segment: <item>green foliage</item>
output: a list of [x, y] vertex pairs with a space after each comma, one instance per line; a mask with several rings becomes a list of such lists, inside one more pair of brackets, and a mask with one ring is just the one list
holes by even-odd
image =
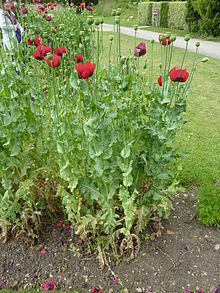
[[197, 209], [199, 216], [200, 221], [207, 226], [213, 225], [212, 226], [220, 227], [220, 188], [219, 179], [214, 185], [213, 182], [209, 181], [204, 183], [202, 187], [198, 192], [198, 195], [199, 201], [197, 205]]
[[176, 1], [178, 2], [171, 2], [169, 3], [168, 22], [168, 27], [176, 29], [180, 29], [185, 30], [187, 27], [186, 20], [185, 22], [186, 12], [186, 6], [187, 2], [182, 2]]
[[[159, 23], [158, 25], [162, 27], [167, 27], [168, 25], [168, 19], [169, 3], [167, 2], [162, 1], [164, 2], [153, 3], [152, 7], [152, 11], [156, 8], [159, 10]], [[154, 23], [153, 18], [154, 18], [153, 13], [153, 11], [152, 13], [152, 23]]]
[[138, 24], [141, 25], [152, 25], [152, 7], [154, 3], [152, 2], [140, 2], [138, 5]]
[[199, 14], [195, 9], [193, 5], [193, 0], [188, 0], [186, 6], [186, 20], [188, 27], [189, 31], [192, 32], [198, 32], [199, 30], [199, 24], [198, 22], [200, 19], [201, 18]]

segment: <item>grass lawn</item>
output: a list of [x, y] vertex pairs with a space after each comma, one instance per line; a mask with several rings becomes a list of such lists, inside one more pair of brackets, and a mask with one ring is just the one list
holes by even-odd
[[[208, 63], [199, 63], [191, 88], [187, 103], [187, 110], [184, 116], [188, 122], [181, 128], [176, 137], [176, 146], [189, 154], [178, 162], [182, 165], [182, 170], [180, 174], [181, 183], [188, 186], [197, 183], [208, 183], [213, 184], [215, 180], [220, 178], [220, 133], [219, 129], [220, 121], [220, 105], [219, 101], [220, 95], [220, 61], [210, 58]], [[122, 54], [126, 56], [129, 52], [129, 49], [133, 50], [134, 44], [134, 38], [122, 35], [121, 39], [122, 47]], [[155, 58], [155, 73], [154, 77], [156, 82], [159, 75], [160, 51], [160, 46], [155, 44], [154, 56]], [[180, 65], [184, 51], [175, 47], [172, 63], [173, 66]], [[194, 54], [188, 51], [185, 66], [189, 72], [193, 62]], [[147, 54], [143, 57], [148, 60], [149, 65], [151, 61], [151, 46], [150, 42], [146, 42], [147, 46]], [[112, 33], [105, 33], [104, 37], [105, 53], [107, 54], [109, 43], [108, 36]], [[143, 74], [149, 74], [150, 66]], [[205, 56], [199, 55], [198, 60], [202, 59]], [[137, 43], [143, 40], [138, 39]], [[107, 56], [104, 59], [108, 60]]]

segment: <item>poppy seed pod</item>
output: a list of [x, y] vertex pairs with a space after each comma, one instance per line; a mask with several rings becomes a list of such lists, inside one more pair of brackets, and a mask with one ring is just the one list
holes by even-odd
[[171, 33], [169, 32], [167, 32], [165, 36], [167, 36], [165, 37], [169, 39], [171, 37]]
[[137, 31], [138, 29], [138, 25], [134, 25], [134, 30]]
[[116, 15], [119, 16], [121, 15], [121, 8], [118, 8], [116, 12]]
[[82, 36], [84, 35], [84, 31], [80, 31], [79, 33], [81, 37]]
[[96, 19], [95, 21], [95, 25], [98, 26], [99, 26], [100, 22], [100, 19]]
[[112, 16], [116, 16], [116, 10], [112, 10], [112, 14], [111, 12]]
[[163, 43], [164, 39], [165, 41], [165, 36], [163, 35], [161, 35], [160, 38], [161, 43]]
[[186, 35], [184, 38], [184, 39], [187, 43], [190, 39], [190, 35]]
[[155, 42], [153, 38], [151, 41], [151, 44], [155, 44], [153, 43]]
[[197, 49], [200, 45], [200, 42], [198, 40], [196, 43], [196, 44]]
[[103, 24], [104, 22], [104, 18], [101, 18], [100, 20], [100, 24]]
[[113, 35], [110, 35], [109, 38], [110, 41], [113, 41]]
[[204, 63], [209, 61], [209, 58], [205, 57], [200, 61]]
[[80, 43], [79, 46], [79, 47], [81, 50], [85, 47], [82, 46], [84, 45]]
[[85, 42], [89, 42], [90, 40], [89, 36], [86, 36], [85, 38]]
[[93, 26], [92, 28], [92, 32], [95, 32], [95, 28]]
[[53, 59], [53, 55], [50, 53], [47, 54], [47, 59], [52, 60]]
[[119, 22], [119, 17], [116, 17], [115, 19], [115, 23], [118, 24]]
[[94, 23], [94, 19], [91, 15], [87, 20], [87, 22], [90, 26], [91, 25]]
[[173, 37], [172, 35], [170, 39], [172, 43], [173, 42], [176, 40], [176, 36], [174, 35]]

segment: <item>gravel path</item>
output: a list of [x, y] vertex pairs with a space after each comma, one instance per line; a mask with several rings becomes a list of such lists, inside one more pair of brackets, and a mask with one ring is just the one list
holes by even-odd
[[[220, 42], [207, 41], [198, 39], [191, 39], [189, 43], [188, 51], [195, 51], [195, 44], [198, 40], [201, 44], [199, 48], [199, 53], [204, 55], [218, 59], [220, 59]], [[158, 43], [159, 33], [145, 30], [141, 29], [138, 29], [137, 34], [137, 38], [148, 40], [154, 39]], [[134, 37], [134, 30], [133, 28], [125, 27], [121, 26], [121, 33], [130, 36]], [[180, 48], [185, 48], [185, 44], [184, 37], [180, 37], [178, 36], [176, 41], [174, 42], [174, 46]], [[113, 25], [108, 24], [104, 24], [104, 30], [107, 31], [113, 31]]]

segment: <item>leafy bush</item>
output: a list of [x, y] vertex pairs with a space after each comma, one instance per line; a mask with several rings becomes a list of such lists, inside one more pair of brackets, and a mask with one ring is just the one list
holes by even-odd
[[152, 7], [154, 3], [152, 2], [142, 2], [138, 4], [138, 24], [141, 25], [152, 25]]
[[197, 210], [199, 215], [200, 221], [204, 224], [208, 226], [212, 225], [218, 227], [220, 227], [220, 185], [218, 181], [214, 186], [213, 182], [209, 181], [203, 185], [203, 186], [201, 190], [199, 190], [197, 195], [199, 199], [199, 201], [197, 205]]
[[188, 27], [187, 26], [185, 19], [186, 15], [186, 6], [187, 2], [182, 2], [176, 1], [178, 2], [171, 2], [169, 3], [168, 22], [168, 27], [175, 29], [179, 29], [184, 30]]
[[188, 30], [191, 32], [198, 32], [199, 30], [199, 21], [201, 17], [200, 17], [199, 13], [195, 9], [193, 5], [193, 0], [188, 0], [186, 6], [186, 21], [188, 26]]

